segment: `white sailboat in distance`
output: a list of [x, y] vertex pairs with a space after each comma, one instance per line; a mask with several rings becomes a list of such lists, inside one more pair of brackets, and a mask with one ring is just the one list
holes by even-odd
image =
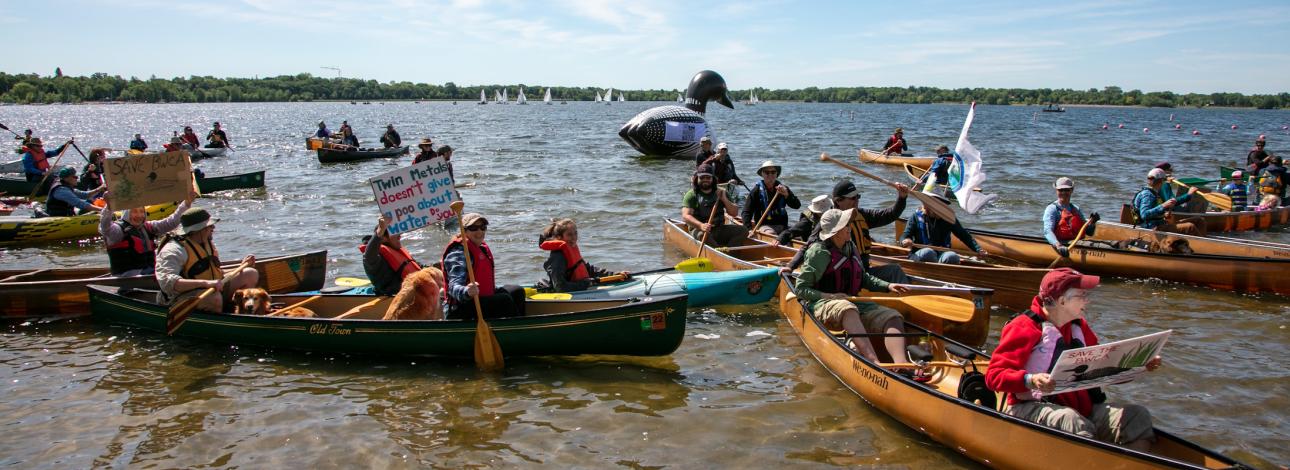
[[481, 88], [481, 92], [480, 99], [478, 103], [478, 104], [482, 105], [486, 105], [487, 103], [485, 90]]
[[598, 103], [602, 101], [602, 97], [599, 92], [600, 91], [596, 91], [595, 97], [595, 101], [593, 101]]
[[604, 100], [606, 104], [611, 104], [613, 100], [613, 89], [611, 88], [609, 89], [608, 89], [604, 96]]
[[494, 99], [495, 103], [499, 104], [502, 102], [502, 98], [501, 91], [499, 90], [495, 90], [495, 95]]
[[525, 105], [527, 104], [527, 100], [524, 94], [524, 91], [522, 86], [519, 91], [519, 93], [517, 97], [516, 103], [520, 105]]
[[543, 102], [548, 105], [550, 105], [552, 100], [551, 99], [551, 93], [549, 88], [547, 88], [544, 95]]
[[679, 93], [678, 92], [676, 102], [684, 102], [684, 100], [681, 94]]
[[618, 101], [620, 102], [624, 102], [626, 101], [624, 96], [622, 92], [620, 90], [618, 97]]
[[504, 89], [502, 91], [501, 101], [502, 99], [501, 104], [509, 104], [509, 100], [507, 94], [508, 90]]

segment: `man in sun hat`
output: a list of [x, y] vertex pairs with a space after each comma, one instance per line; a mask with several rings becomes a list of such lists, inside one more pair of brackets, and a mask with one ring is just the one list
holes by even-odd
[[[1108, 404], [1100, 387], [1044, 396], [1055, 389], [1055, 383], [1048, 373], [1057, 357], [1066, 350], [1096, 345], [1100, 342], [1085, 317], [1085, 312], [1091, 290], [1101, 282], [1098, 276], [1085, 275], [1068, 268], [1058, 268], [1045, 275], [1029, 310], [1015, 317], [1003, 327], [998, 345], [991, 356], [986, 373], [986, 384], [989, 389], [1007, 394], [1006, 414], [1080, 436], [1124, 446], [1137, 451], [1147, 451], [1155, 439], [1151, 416], [1146, 408], [1136, 405]], [[1157, 355], [1144, 365], [1149, 372], [1160, 368], [1161, 360]]]
[[756, 230], [772, 235], [777, 235], [787, 229], [788, 223], [788, 215], [787, 208], [799, 209], [801, 205], [797, 196], [785, 185], [777, 180], [783, 168], [768, 159], [758, 168], [757, 172], [761, 179], [754, 185], [745, 202], [740, 215], [744, 226], [751, 231], [760, 219], [762, 224]]
[[[911, 249], [908, 259], [919, 262], [932, 262], [944, 264], [960, 264], [960, 256], [951, 249], [951, 234], [956, 237], [966, 246], [983, 257], [989, 254], [979, 246], [971, 234], [961, 224], [961, 219], [951, 223], [920, 207], [910, 218], [900, 238], [900, 245]], [[948, 205], [950, 201], [942, 195], [934, 193], [925, 193]], [[915, 244], [928, 246], [915, 249]], [[942, 248], [939, 251], [933, 247]]]
[[788, 245], [795, 238], [806, 242], [814, 231], [819, 218], [822, 213], [832, 208], [832, 199], [828, 194], [816, 196], [811, 202], [806, 210], [802, 211], [797, 222], [786, 230], [780, 233], [775, 243], [778, 245]]
[[707, 136], [703, 136], [700, 140], [700, 149], [696, 156], [696, 167], [715, 155], [716, 153], [712, 148], [712, 139]]
[[1221, 193], [1227, 195], [1231, 198], [1232, 204], [1231, 211], [1236, 212], [1246, 210], [1248, 205], [1248, 195], [1249, 193], [1247, 183], [1244, 179], [1244, 172], [1240, 170], [1234, 170], [1230, 176], [1232, 181], [1218, 189]]
[[[806, 248], [802, 268], [794, 284], [794, 289], [800, 298], [809, 303], [812, 313], [831, 330], [845, 330], [848, 334], [885, 333], [894, 334], [882, 340], [891, 359], [904, 360], [906, 343], [903, 336], [894, 336], [904, 332], [903, 319], [897, 311], [865, 302], [862, 308], [847, 298], [858, 295], [862, 288], [875, 292], [908, 292], [905, 285], [888, 283], [867, 272], [860, 258], [858, 249], [851, 239], [851, 221], [855, 216], [855, 209], [840, 210], [835, 208], [826, 211], [820, 216], [819, 231], [820, 241]], [[879, 362], [879, 357], [866, 337], [852, 337], [845, 342], [850, 349], [872, 361]]]
[[231, 296], [239, 289], [255, 287], [259, 280], [258, 271], [253, 267], [256, 259], [253, 255], [246, 256], [241, 263], [242, 270], [225, 272], [221, 267], [218, 251], [213, 243], [212, 234], [219, 219], [213, 218], [205, 208], [193, 207], [184, 211], [180, 217], [180, 228], [178, 233], [171, 233], [161, 242], [156, 259], [155, 273], [160, 289], [157, 302], [164, 305], [171, 305], [184, 299], [199, 295], [209, 288], [217, 289], [217, 295], [208, 295], [196, 308], [203, 311], [214, 313], [224, 312], [224, 306], [231, 306]]
[[708, 233], [706, 240], [707, 245], [720, 247], [741, 245], [747, 238], [748, 230], [739, 224], [726, 224], [726, 214], [738, 212], [738, 207], [727, 198], [726, 192], [715, 184], [712, 165], [706, 163], [697, 167], [692, 178], [692, 188], [683, 195], [682, 219], [690, 228], [690, 233], [695, 239], [704, 240], [704, 234]]
[[[45, 173], [50, 170], [51, 164], [49, 160], [49, 155], [44, 149], [42, 140], [36, 136], [27, 141], [22, 148], [24, 152], [22, 157], [22, 161], [25, 177], [28, 182], [39, 182], [45, 179]], [[60, 155], [64, 151], [68, 144], [73, 143], [74, 139], [70, 139], [53, 151], [52, 155]], [[45, 180], [47, 184], [51, 180]]]
[[1059, 177], [1054, 184], [1057, 199], [1046, 207], [1042, 217], [1043, 225], [1043, 234], [1046, 240], [1061, 257], [1069, 257], [1068, 244], [1077, 237], [1087, 220], [1089, 226], [1085, 232], [1086, 236], [1091, 236], [1095, 233], [1096, 223], [1100, 219], [1100, 215], [1095, 212], [1087, 219], [1078, 205], [1072, 204], [1071, 199], [1075, 186], [1073, 179], [1066, 177]]
[[[1169, 232], [1197, 235], [1204, 235], [1203, 225], [1190, 221], [1183, 221], [1172, 223], [1168, 221], [1167, 215], [1178, 203], [1178, 199], [1170, 199], [1166, 200], [1161, 197], [1160, 187], [1165, 184], [1167, 177], [1165, 171], [1159, 168], [1154, 168], [1147, 173], [1147, 186], [1143, 188], [1135, 195], [1132, 206], [1134, 219], [1134, 224], [1146, 228]], [[1197, 189], [1193, 187], [1188, 191], [1188, 196], [1195, 193]]]
[[885, 155], [901, 155], [908, 151], [908, 145], [903, 136], [903, 128], [896, 128], [892, 135], [884, 144], [884, 149], [882, 153]]
[[89, 191], [75, 190], [78, 177], [76, 169], [72, 167], [63, 167], [58, 171], [56, 180], [50, 188], [45, 205], [45, 211], [49, 216], [62, 217], [74, 216], [80, 213], [99, 212], [100, 208], [93, 205], [91, 201], [99, 194], [106, 190], [106, 186], [102, 185]]
[[437, 154], [433, 147], [433, 141], [431, 137], [427, 136], [420, 141], [418, 145], [419, 152], [415, 157], [413, 163], [420, 163], [434, 158]]

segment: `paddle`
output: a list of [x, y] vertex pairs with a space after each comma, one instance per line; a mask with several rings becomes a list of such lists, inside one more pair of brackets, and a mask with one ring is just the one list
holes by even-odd
[[69, 142], [73, 147], [82, 157], [86, 162], [87, 163], [92, 163], [86, 155], [79, 147], [73, 140]]
[[[207, 288], [197, 296], [188, 298], [171, 306], [168, 311], [166, 317], [166, 329], [167, 335], [173, 336], [177, 330], [181, 327], [191, 313], [202, 300], [218, 290], [223, 288], [223, 280], [221, 280], [218, 286]], [[248, 266], [244, 264], [239, 266], [230, 277], [239, 274]]]
[[[1204, 192], [1198, 191], [1197, 193], [1206, 199], [1210, 203], [1221, 209], [1230, 211], [1232, 207], [1232, 201], [1230, 196], [1224, 194], [1211, 192]], [[1188, 189], [1194, 187], [1176, 179], [1171, 180]]]
[[711, 225], [718, 210], [723, 210], [722, 205], [721, 194], [718, 189], [716, 196], [716, 200], [705, 225], [708, 225], [708, 230], [704, 232], [703, 236], [702, 236], [699, 250], [694, 259], [700, 259], [706, 246], [706, 241], [713, 228]]
[[340, 277], [335, 280], [336, 285], [347, 287], [360, 287], [370, 285], [371, 281], [367, 279], [352, 277]]
[[0, 123], [0, 129], [11, 132], [15, 137], [20, 139], [23, 137], [2, 123]]
[[849, 297], [848, 300], [854, 302], [870, 302], [894, 308], [902, 305], [923, 311], [944, 320], [960, 323], [965, 323], [972, 319], [976, 309], [972, 300], [955, 297], [939, 295], [912, 295], [899, 297], [889, 296], [876, 297], [872, 296], [865, 296]]
[[[484, 320], [478, 296], [472, 297], [477, 315], [476, 333], [474, 343], [474, 355], [477, 367], [485, 371], [495, 371], [504, 368], [504, 362], [501, 349], [490, 327]], [[460, 223], [459, 230], [469, 283], [475, 283], [472, 260], [468, 249], [465, 223]], [[458, 200], [451, 203], [451, 208], [460, 221], [465, 202]]]
[[[1079, 241], [1083, 239], [1088, 228], [1093, 222], [1090, 220], [1085, 222], [1075, 238], [1068, 244], [1067, 249], [1069, 255], [1069, 250], [1073, 249]], [[1058, 263], [1067, 258], [1067, 257], [1058, 256], [1048, 267], [1050, 269], [1056, 267]]]
[[760, 227], [770, 211], [780, 194], [777, 190], [765, 207], [761, 216], [753, 227], [750, 231], [750, 233], [756, 233], [759, 227]]
[[33, 192], [28, 196], [27, 200], [33, 200], [36, 195], [44, 185], [50, 175], [56, 171], [56, 169], [61, 161], [62, 156], [65, 154], [66, 145], [65, 143], [54, 162], [44, 174], [40, 181], [33, 190]]
[[[957, 219], [953, 211], [944, 203], [929, 195], [911, 189], [907, 192], [921, 202], [926, 210], [931, 212], [938, 217], [951, 223], [955, 223]], [[826, 153], [821, 153], [820, 160], [831, 162], [857, 173], [897, 189], [896, 184], [847, 163], [832, 158]]]
[[[640, 275], [651, 274], [675, 270], [687, 273], [712, 272], [713, 266], [710, 260], [696, 257], [684, 260], [672, 267], [655, 269], [634, 273], [632, 275]], [[626, 276], [622, 274], [615, 274], [613, 275], [601, 277], [597, 279], [597, 283], [606, 283], [619, 282], [626, 279]]]

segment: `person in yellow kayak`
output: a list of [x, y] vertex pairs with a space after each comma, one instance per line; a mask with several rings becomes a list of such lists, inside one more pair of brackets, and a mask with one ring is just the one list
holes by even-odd
[[548, 276], [547, 282], [538, 284], [539, 290], [558, 292], [572, 292], [585, 290], [596, 284], [598, 278], [618, 274], [629, 277], [629, 273], [625, 271], [618, 273], [596, 267], [585, 261], [580, 254], [578, 229], [574, 220], [567, 218], [555, 219], [540, 235], [539, 248], [550, 253], [543, 266]]
[[[1064, 350], [1096, 345], [1100, 343], [1084, 315], [1091, 291], [1101, 281], [1098, 276], [1085, 275], [1068, 268], [1058, 268], [1045, 275], [1029, 310], [1015, 317], [1003, 327], [998, 345], [991, 356], [986, 373], [986, 384], [989, 390], [1007, 394], [1005, 414], [1084, 437], [1112, 443], [1140, 451], [1148, 451], [1155, 439], [1151, 415], [1145, 407], [1129, 404], [1110, 404], [1100, 387], [1044, 396], [1055, 389], [1056, 384], [1048, 372]], [[1160, 367], [1161, 359], [1157, 355], [1146, 363], [1146, 370], [1153, 371]]]
[[[1132, 206], [1135, 225], [1154, 230], [1204, 236], [1204, 225], [1190, 221], [1182, 221], [1175, 223], [1168, 222], [1167, 215], [1179, 202], [1177, 198], [1165, 200], [1161, 198], [1161, 188], [1165, 183], [1167, 179], [1165, 171], [1159, 168], [1153, 168], [1147, 175], [1147, 186], [1143, 188], [1135, 195]], [[1192, 187], [1185, 196], [1189, 197], [1197, 192], [1197, 188]]]
[[[830, 209], [820, 216], [820, 241], [805, 249], [804, 261], [794, 287], [800, 298], [810, 303], [811, 311], [829, 330], [845, 330], [848, 334], [883, 333], [893, 334], [883, 338], [884, 346], [891, 358], [898, 360], [905, 358], [906, 339], [898, 334], [904, 332], [903, 319], [899, 313], [891, 309], [866, 302], [863, 309], [848, 298], [858, 295], [862, 288], [875, 292], [888, 292], [905, 293], [909, 288], [902, 284], [888, 283], [866, 271], [858, 250], [852, 239], [850, 220], [855, 216], [855, 209]], [[881, 362], [867, 337], [849, 337], [846, 342], [848, 347], [873, 362]]]
[[164, 305], [173, 305], [187, 298], [198, 296], [208, 288], [216, 289], [218, 295], [208, 295], [195, 308], [204, 312], [219, 313], [232, 306], [231, 300], [233, 293], [240, 289], [255, 287], [259, 280], [259, 272], [254, 268], [255, 256], [247, 255], [240, 264], [241, 271], [226, 272], [222, 269], [218, 251], [213, 242], [212, 236], [218, 219], [214, 219], [206, 209], [193, 207], [184, 211], [180, 217], [181, 232], [167, 235], [161, 243], [156, 257], [155, 272], [159, 287], [157, 303]]
[[51, 187], [45, 205], [45, 211], [48, 216], [57, 217], [68, 217], [83, 213], [97, 212], [102, 210], [91, 202], [97, 195], [106, 191], [106, 186], [101, 185], [93, 190], [85, 191], [75, 189], [78, 179], [76, 169], [71, 167], [64, 167], [58, 171], [56, 180]]

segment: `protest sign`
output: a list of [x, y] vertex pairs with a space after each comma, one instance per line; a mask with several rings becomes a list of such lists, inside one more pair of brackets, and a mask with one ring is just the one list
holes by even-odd
[[455, 217], [449, 205], [458, 198], [453, 186], [453, 181], [449, 175], [449, 165], [441, 156], [426, 161], [380, 175], [369, 180], [381, 214], [389, 220], [388, 229], [389, 234], [401, 234], [422, 228]]
[[104, 177], [108, 188], [108, 200], [114, 209], [126, 209], [187, 199], [193, 180], [189, 155], [182, 150], [157, 154], [138, 154], [106, 159], [104, 163], [105, 169]]
[[1054, 390], [1043, 395], [1049, 395], [1109, 385], [1129, 382], [1146, 372], [1145, 365], [1150, 359], [1158, 355], [1173, 330], [1167, 330], [1161, 332], [1115, 342], [1064, 351], [1058, 358], [1050, 374], [1056, 385]]
[[665, 124], [664, 141], [669, 142], [698, 142], [704, 135], [706, 130], [705, 123], [666, 121]]

